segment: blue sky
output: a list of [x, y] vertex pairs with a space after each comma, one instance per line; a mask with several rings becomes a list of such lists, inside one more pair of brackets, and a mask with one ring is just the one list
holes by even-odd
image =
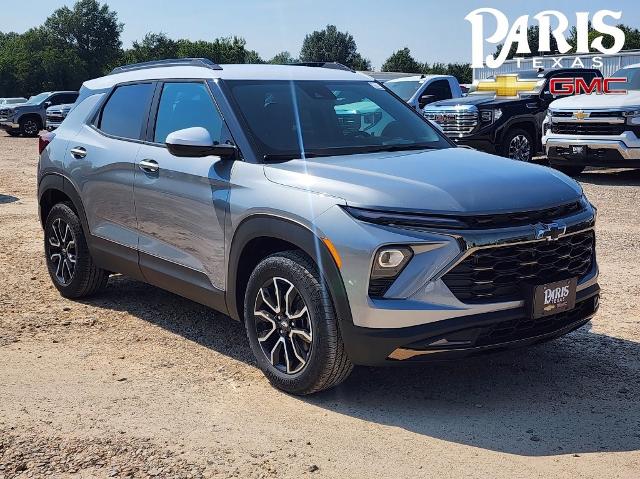
[[[469, 61], [471, 53], [471, 27], [464, 17], [475, 8], [490, 7], [501, 9], [512, 21], [519, 16], [527, 14], [532, 16], [543, 10], [552, 9], [559, 10], [567, 15], [571, 24], [575, 21], [575, 10], [594, 12], [601, 9], [619, 10], [623, 12], [622, 22], [640, 28], [640, 2], [636, 0], [584, 0], [578, 1], [544, 0], [527, 1], [501, 0], [436, 1], [430, 0], [242, 0], [106, 0], [108, 4], [118, 12], [120, 20], [125, 23], [123, 42], [126, 47], [149, 31], [162, 31], [175, 38], [209, 39], [221, 36], [237, 35], [246, 38], [249, 49], [255, 49], [266, 59], [285, 49], [297, 56], [305, 34], [331, 23], [353, 34], [361, 52], [377, 69], [393, 51], [408, 46], [418, 60], [431, 62]], [[62, 5], [72, 5], [74, 0], [22, 0], [4, 8], [0, 14], [0, 31], [24, 31], [43, 22], [52, 11]]]

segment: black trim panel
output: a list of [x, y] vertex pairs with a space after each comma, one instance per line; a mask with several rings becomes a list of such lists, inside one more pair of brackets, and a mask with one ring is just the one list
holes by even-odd
[[139, 252], [140, 269], [146, 282], [179, 295], [210, 307], [227, 315], [227, 311], [224, 292], [214, 287], [207, 276], [202, 272], [171, 262], [143, 252]]
[[[237, 305], [236, 294], [237, 271], [241, 256], [245, 247], [251, 240], [261, 237], [273, 238], [289, 242], [298, 247], [313, 259], [324, 274], [337, 314], [341, 324], [349, 323], [353, 325], [350, 307], [341, 274], [326, 246], [313, 232], [298, 223], [284, 218], [261, 214], [245, 219], [236, 230], [231, 245], [228, 268], [226, 300], [230, 316], [237, 320], [241, 320], [241, 313], [242, 305]], [[349, 345], [345, 342], [345, 346], [349, 349]]]

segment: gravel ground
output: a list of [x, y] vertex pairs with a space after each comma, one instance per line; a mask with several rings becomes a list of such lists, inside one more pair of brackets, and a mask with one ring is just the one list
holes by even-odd
[[598, 247], [603, 293], [601, 310], [590, 325], [561, 339], [529, 349], [415, 369], [358, 368], [340, 388], [308, 398], [291, 397], [274, 390], [255, 367], [241, 325], [194, 303], [123, 277], [112, 278], [106, 291], [90, 301], [73, 302], [62, 299], [51, 285], [44, 264], [35, 195], [36, 140], [6, 137], [0, 132], [0, 419], [0, 479], [19, 477], [239, 477], [243, 478], [356, 477], [638, 477], [640, 466], [640, 290], [640, 171], [601, 171], [586, 173], [579, 179], [599, 210]]

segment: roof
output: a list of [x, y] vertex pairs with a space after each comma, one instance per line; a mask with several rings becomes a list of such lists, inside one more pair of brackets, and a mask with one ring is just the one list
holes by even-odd
[[221, 69], [217, 70], [201, 66], [182, 66], [156, 67], [117, 73], [85, 82], [84, 87], [93, 90], [108, 89], [115, 85], [122, 83], [148, 80], [167, 79], [208, 79], [241, 80], [315, 80], [338, 81], [372, 81], [372, 78], [364, 74], [330, 68], [315, 67], [292, 65], [242, 64], [223, 64]]
[[636, 64], [631, 64], [624, 67], [623, 68], [623, 69], [640, 68], [640, 63], [634, 63]]
[[414, 81], [430, 80], [436, 78], [451, 78], [451, 75], [441, 74], [430, 74], [426, 75], [416, 75], [397, 78], [389, 80], [385, 83], [398, 82]]

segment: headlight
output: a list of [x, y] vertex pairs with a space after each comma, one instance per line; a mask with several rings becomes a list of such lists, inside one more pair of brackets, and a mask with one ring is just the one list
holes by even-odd
[[491, 123], [500, 119], [503, 113], [501, 109], [494, 109], [492, 110], [481, 110], [480, 113], [480, 118], [483, 123]]
[[343, 207], [351, 216], [361, 221], [380, 225], [391, 226], [417, 228], [431, 230], [465, 229], [469, 226], [459, 219], [445, 215], [406, 213], [391, 212], [372, 210], [350, 207]]
[[630, 111], [626, 111], [622, 114], [626, 117], [627, 124], [638, 125], [640, 125], [640, 110], [634, 110]]
[[502, 116], [503, 113], [501, 109], [495, 109], [494, 112], [494, 117], [495, 121], [499, 120]]
[[386, 246], [379, 249], [375, 254], [371, 274], [369, 286], [369, 295], [374, 298], [379, 298], [383, 297], [393, 283], [404, 269], [413, 256], [413, 251], [410, 247], [404, 246]]

